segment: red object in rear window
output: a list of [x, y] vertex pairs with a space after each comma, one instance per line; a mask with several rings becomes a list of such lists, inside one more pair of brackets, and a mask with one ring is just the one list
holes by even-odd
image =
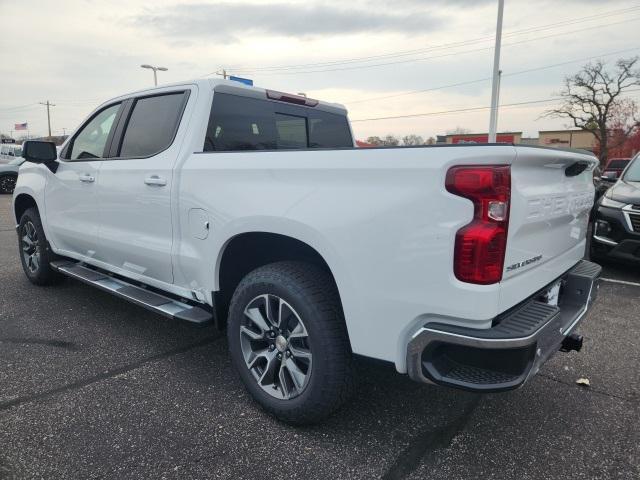
[[449, 169], [446, 178], [446, 187], [449, 192], [471, 200], [474, 205], [474, 217], [472, 222], [457, 231], [454, 252], [454, 272], [457, 278], [463, 282], [486, 285], [499, 282], [502, 278], [506, 248], [509, 214], [509, 206], [511, 187], [510, 166], [456, 166]]

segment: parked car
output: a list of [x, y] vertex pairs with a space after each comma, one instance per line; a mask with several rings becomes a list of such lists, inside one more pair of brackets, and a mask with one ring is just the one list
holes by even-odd
[[22, 153], [22, 149], [21, 145], [9, 144], [0, 144], [0, 164], [9, 162], [17, 158], [21, 157]]
[[557, 350], [579, 350], [582, 341], [575, 331], [595, 299], [600, 266], [583, 260], [589, 214], [594, 198], [592, 171], [598, 161], [590, 154], [514, 145], [454, 145], [407, 148], [356, 148], [344, 106], [227, 81], [206, 79], [141, 91], [115, 98], [99, 107], [64, 144], [58, 161], [53, 143], [27, 142], [13, 201], [22, 266], [28, 279], [36, 285], [53, 284], [67, 275], [174, 319], [200, 324], [213, 321], [226, 326], [231, 359], [248, 391], [263, 408], [285, 421], [298, 424], [317, 421], [337, 409], [353, 391], [353, 354], [389, 362], [413, 380], [478, 392], [501, 392], [523, 386]]
[[640, 262], [640, 152], [634, 158], [628, 166], [622, 176], [603, 196], [598, 203], [593, 230], [593, 239], [591, 249], [591, 257], [603, 259], [611, 258], [634, 263]]
[[17, 180], [19, 167], [25, 162], [24, 158], [18, 157], [10, 161], [6, 164], [0, 164], [0, 194], [9, 194], [13, 193]]
[[610, 158], [607, 162], [603, 171], [602, 176], [602, 180], [608, 180], [614, 182], [620, 177], [622, 173], [629, 163], [631, 159], [629, 158]]

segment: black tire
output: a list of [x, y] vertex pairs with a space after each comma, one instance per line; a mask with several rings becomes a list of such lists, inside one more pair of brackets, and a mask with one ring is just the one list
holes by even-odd
[[17, 175], [11, 174], [0, 175], [0, 194], [12, 194], [15, 188], [16, 183], [17, 179]]
[[[248, 273], [236, 288], [230, 304], [227, 331], [231, 359], [245, 386], [254, 399], [268, 412], [285, 422], [298, 425], [318, 422], [336, 411], [352, 395], [354, 388], [353, 359], [343, 314], [336, 286], [328, 273], [312, 264], [286, 261], [269, 264]], [[311, 353], [304, 387], [299, 390], [293, 398], [276, 398], [261, 386], [245, 360], [246, 347], [241, 340], [241, 327], [252, 322], [246, 318], [245, 311], [253, 301], [265, 295], [284, 300], [279, 305], [285, 304], [293, 309], [295, 317], [291, 315], [282, 323], [304, 322], [306, 351]], [[292, 351], [276, 350], [295, 358], [292, 334], [287, 341]], [[280, 370], [288, 359], [278, 360]], [[272, 350], [275, 345], [271, 344], [267, 347]]]
[[[51, 250], [43, 229], [39, 214], [37, 208], [28, 208], [21, 217], [18, 229], [18, 239], [19, 253], [23, 269], [27, 277], [31, 283], [42, 286], [60, 283], [65, 277], [51, 268], [50, 263], [58, 257]], [[36, 254], [37, 261], [34, 261], [33, 254]]]

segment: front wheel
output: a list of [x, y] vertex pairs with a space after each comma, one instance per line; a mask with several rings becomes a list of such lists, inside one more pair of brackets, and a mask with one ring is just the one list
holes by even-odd
[[17, 176], [13, 175], [2, 175], [0, 178], [0, 194], [12, 194], [16, 186]]
[[263, 408], [283, 421], [294, 424], [314, 423], [328, 416], [341, 406], [353, 391], [353, 371], [351, 350], [337, 290], [329, 274], [314, 265], [297, 262], [278, 262], [261, 267], [248, 274], [237, 288], [231, 301], [227, 333], [232, 361], [248, 391]]
[[21, 217], [18, 229], [18, 240], [20, 257], [24, 272], [29, 280], [36, 285], [48, 285], [58, 283], [64, 279], [62, 275], [51, 268], [50, 264], [55, 258], [55, 254], [51, 251], [44, 232], [37, 208], [30, 208], [25, 211]]

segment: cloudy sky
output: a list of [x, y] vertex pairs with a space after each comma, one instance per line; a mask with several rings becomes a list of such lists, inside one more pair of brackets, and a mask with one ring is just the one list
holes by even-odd
[[[222, 67], [235, 74], [252, 78], [258, 86], [292, 92], [305, 92], [310, 96], [347, 105], [357, 138], [383, 134], [435, 136], [460, 127], [477, 132], [487, 131], [490, 89], [497, 0], [354, 0], [348, 1], [278, 0], [271, 2], [256, 0], [215, 1], [75, 0], [0, 0], [2, 23], [0, 77], [0, 132], [8, 133], [17, 122], [29, 122], [31, 134], [46, 134], [46, 110], [37, 103], [48, 99], [57, 105], [51, 109], [53, 134], [72, 131], [95, 106], [113, 96], [152, 85], [152, 72], [138, 67], [145, 62], [170, 68], [159, 74], [161, 83], [213, 75]], [[551, 105], [564, 77], [591, 59], [610, 61], [640, 54], [640, 4], [630, 1], [558, 0], [506, 0], [503, 44], [500, 131], [523, 131], [525, 135], [537, 136], [537, 131], [564, 127], [563, 120], [540, 119], [540, 114]], [[415, 114], [409, 118], [372, 119]]]

